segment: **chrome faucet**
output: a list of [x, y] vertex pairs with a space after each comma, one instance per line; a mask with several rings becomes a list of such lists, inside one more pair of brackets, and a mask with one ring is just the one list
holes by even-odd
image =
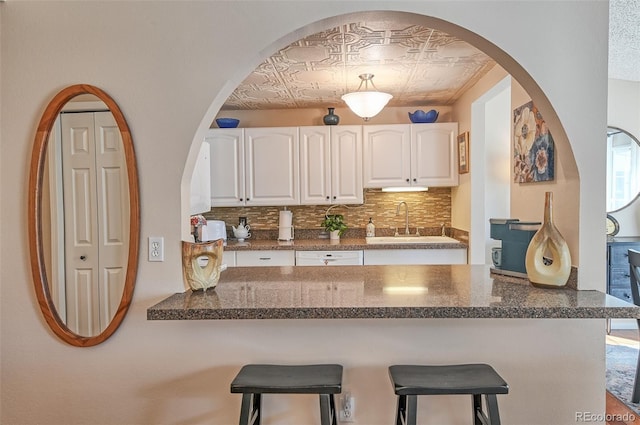
[[396, 215], [400, 215], [400, 208], [403, 203], [405, 207], [405, 234], [410, 236], [409, 225], [408, 210], [408, 206], [405, 201], [400, 201], [397, 206]]

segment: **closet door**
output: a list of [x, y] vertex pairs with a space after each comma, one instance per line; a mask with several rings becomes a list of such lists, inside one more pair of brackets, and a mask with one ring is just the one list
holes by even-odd
[[128, 250], [126, 244], [129, 212], [128, 207], [128, 183], [120, 132], [110, 112], [91, 113], [68, 113], [61, 116], [62, 165], [65, 245], [65, 266], [67, 326], [74, 332], [84, 336], [97, 335], [105, 328], [117, 310], [122, 294], [126, 272]]

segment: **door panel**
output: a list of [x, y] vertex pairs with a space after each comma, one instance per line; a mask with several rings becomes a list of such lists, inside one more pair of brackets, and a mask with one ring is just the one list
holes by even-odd
[[73, 229], [72, 236], [65, 239], [65, 261], [67, 288], [67, 325], [72, 331], [84, 336], [98, 335], [108, 324], [118, 308], [124, 287], [128, 257], [127, 232], [129, 225], [128, 192], [128, 180], [119, 128], [110, 112], [68, 113], [61, 116], [62, 169], [64, 189], [65, 228]]

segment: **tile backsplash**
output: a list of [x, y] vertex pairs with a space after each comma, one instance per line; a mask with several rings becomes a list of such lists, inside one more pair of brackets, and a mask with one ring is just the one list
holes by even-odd
[[[339, 205], [332, 208], [329, 214], [342, 214], [350, 230], [364, 229], [370, 217], [376, 226], [376, 230], [386, 234], [391, 226], [404, 229], [405, 214], [404, 206], [401, 207], [400, 214], [396, 215], [397, 204], [405, 200], [409, 209], [409, 224], [413, 232], [416, 227], [429, 228], [438, 228], [444, 223], [448, 229], [451, 224], [451, 189], [447, 187], [431, 188], [425, 192], [407, 192], [395, 193], [383, 192], [379, 189], [364, 189], [364, 203], [360, 205]], [[247, 221], [252, 230], [277, 230], [280, 212], [284, 207], [225, 207], [213, 208], [204, 215], [207, 219], [223, 220], [229, 226], [238, 224], [239, 217], [247, 217]], [[286, 208], [293, 212], [293, 225], [297, 231], [304, 229], [322, 230], [321, 224], [329, 205], [297, 205]]]

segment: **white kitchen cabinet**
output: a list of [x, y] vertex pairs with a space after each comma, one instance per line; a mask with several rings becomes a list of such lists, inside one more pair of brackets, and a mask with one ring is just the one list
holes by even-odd
[[364, 250], [364, 265], [407, 265], [416, 264], [420, 265], [435, 264], [467, 264], [467, 250], [463, 248], [458, 249], [391, 249], [369, 250]]
[[262, 206], [299, 205], [298, 139], [298, 127], [226, 129], [210, 129], [205, 138], [211, 148], [211, 194], [213, 207], [236, 206]]
[[340, 250], [338, 251], [295, 251], [295, 262], [296, 266], [334, 266], [357, 265], [363, 265], [363, 250], [357, 250], [348, 251], [344, 250]]
[[228, 268], [229, 267], [235, 267], [236, 265], [236, 252], [234, 251], [223, 251], [223, 253], [222, 264], [226, 264]]
[[456, 186], [458, 182], [456, 140], [458, 123], [434, 123], [432, 124], [410, 124], [363, 126], [364, 180], [364, 187], [376, 188], [393, 186], [397, 187], [420, 186]]
[[371, 188], [377, 188], [393, 186], [410, 186], [411, 169], [411, 127], [408, 123], [400, 125], [363, 125], [363, 165], [364, 187]]
[[268, 266], [295, 266], [295, 255], [293, 250], [253, 250], [251, 251], [236, 251], [236, 266], [241, 267]]
[[210, 174], [211, 182], [210, 186], [211, 194], [211, 203], [213, 207], [240, 206], [245, 205], [245, 192], [244, 129], [210, 129], [207, 133], [205, 140], [210, 146], [210, 157], [211, 161]]
[[326, 204], [363, 204], [362, 165], [362, 126], [354, 125], [352, 126], [322, 126], [300, 127], [300, 198], [301, 204], [321, 205]]
[[436, 123], [434, 124], [417, 124], [411, 125], [411, 183], [426, 186], [458, 186], [457, 132], [458, 128], [458, 123]]
[[299, 156], [298, 127], [275, 127], [273, 128], [257, 128], [245, 129], [245, 185], [246, 195], [245, 204], [253, 206], [258, 205], [270, 206], [275, 205], [296, 205], [300, 203], [299, 190]]
[[210, 150], [210, 144], [204, 141], [200, 147], [192, 175], [190, 189], [190, 215], [201, 214], [205, 212], [209, 212], [211, 208], [211, 182], [210, 171], [211, 167]]

